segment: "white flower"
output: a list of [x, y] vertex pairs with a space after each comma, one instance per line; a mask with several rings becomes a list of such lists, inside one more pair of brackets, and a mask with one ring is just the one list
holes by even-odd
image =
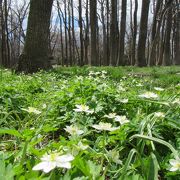
[[98, 71], [94, 73], [96, 74], [94, 75], [100, 75], [102, 73]]
[[80, 112], [93, 113], [93, 111], [89, 109], [89, 106], [83, 105], [76, 105], [76, 109], [73, 110], [76, 112]]
[[173, 104], [175, 104], [180, 105], [180, 98], [176, 98], [172, 103]]
[[83, 80], [83, 76], [76, 76], [77, 80], [82, 81]]
[[84, 150], [85, 150], [90, 146], [86, 145], [85, 145], [80, 141], [77, 145], [79, 149]]
[[28, 107], [28, 109], [21, 108], [23, 109], [21, 110], [23, 110], [30, 113], [39, 114], [42, 112], [33, 107]]
[[170, 159], [170, 161], [169, 161], [172, 167], [171, 166], [170, 171], [176, 171], [180, 170], [180, 159], [178, 158], [176, 159]]
[[119, 152], [114, 149], [109, 151], [108, 151], [107, 155], [111, 160], [117, 164], [121, 164], [122, 162], [119, 158]]
[[106, 75], [104, 73], [103, 75], [102, 73], [101, 78], [106, 79]]
[[102, 130], [107, 131], [114, 131], [120, 128], [118, 127], [112, 127], [112, 124], [108, 123], [99, 122], [101, 123], [97, 124], [96, 124], [92, 126], [94, 128], [98, 130], [104, 131]]
[[45, 104], [43, 104], [42, 108], [45, 109], [47, 108], [47, 105]]
[[94, 75], [95, 75], [95, 72], [91, 71], [89, 72], [89, 76]]
[[70, 160], [71, 162], [74, 158], [71, 154], [61, 155], [60, 157], [59, 153], [54, 152], [54, 153], [49, 154], [45, 154], [41, 159], [42, 162], [41, 162], [35, 166], [34, 165], [33, 170], [41, 170], [45, 172], [46, 173], [50, 172], [52, 170], [57, 167], [65, 168], [70, 169], [71, 167], [71, 165]]
[[107, 74], [107, 71], [103, 70], [102, 73], [103, 74]]
[[84, 131], [79, 129], [78, 128], [78, 127], [72, 125], [70, 126], [66, 126], [66, 128], [64, 128], [64, 130], [73, 136], [74, 135], [80, 135], [84, 133]]
[[165, 116], [166, 115], [162, 112], [155, 112], [154, 115], [155, 117], [164, 118]]
[[155, 87], [153, 88], [157, 91], [164, 91], [164, 89], [159, 87]]
[[108, 115], [104, 115], [104, 117], [111, 119], [114, 119], [116, 117], [116, 113], [109, 113]]
[[158, 98], [158, 95], [152, 92], [147, 92], [138, 96], [141, 98], [143, 98], [152, 99], [150, 98], [154, 99]]
[[128, 99], [120, 99], [119, 101], [124, 104], [128, 103]]
[[144, 86], [140, 83], [135, 85], [138, 87], [142, 87]]
[[118, 122], [122, 125], [126, 123], [129, 123], [129, 121], [126, 116], [116, 116], [115, 118], [115, 122], [116, 121]]
[[120, 85], [116, 88], [118, 88], [118, 91], [124, 91], [122, 92], [126, 91], [126, 89]]

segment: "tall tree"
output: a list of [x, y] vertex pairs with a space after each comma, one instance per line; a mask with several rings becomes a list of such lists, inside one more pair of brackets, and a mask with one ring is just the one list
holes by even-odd
[[110, 24], [111, 22], [110, 27], [110, 65], [114, 66], [116, 65], [117, 55], [117, 0], [111, 0], [111, 20]]
[[50, 31], [49, 33], [50, 20], [51, 12], [52, 8], [53, 0], [31, 0], [30, 3], [30, 10], [28, 19], [28, 23], [26, 39], [24, 48], [22, 53], [19, 59], [17, 70], [18, 71], [23, 71], [27, 73], [31, 73], [36, 72], [40, 69], [47, 69], [51, 67], [50, 62], [49, 55], [50, 57], [49, 50], [49, 41]]
[[176, 10], [175, 23], [176, 27], [175, 25], [175, 45], [174, 52], [175, 50], [174, 64], [176, 65], [180, 65], [180, 13], [179, 9], [180, 3], [179, 5], [179, 0], [176, 0]]
[[121, 9], [121, 19], [120, 32], [119, 43], [119, 47], [118, 56], [117, 65], [123, 65], [125, 64], [124, 59], [125, 42], [125, 38], [126, 26], [126, 18], [127, 4], [127, 0], [122, 0]]
[[78, 7], [79, 11], [79, 21], [80, 35], [80, 57], [79, 64], [80, 66], [83, 65], [84, 51], [83, 35], [83, 28], [82, 19], [83, 21], [82, 16], [82, 0], [79, 0], [79, 9]]
[[2, 11], [2, 0], [0, 0], [0, 67], [2, 64], [2, 14], [3, 16]]
[[131, 61], [131, 65], [134, 65], [136, 61], [136, 46], [137, 32], [137, 18], [138, 4], [138, 0], [135, 0], [135, 5], [133, 19], [133, 25], [132, 40], [132, 48], [131, 52], [132, 50]]
[[165, 40], [164, 44], [165, 42], [164, 48], [165, 46], [163, 60], [163, 65], [165, 65], [166, 66], [171, 64], [171, 51], [170, 44], [171, 38], [172, 22], [172, 8], [169, 8], [168, 10], [166, 22], [166, 27], [165, 36]]
[[147, 31], [148, 27], [148, 18], [149, 10], [150, 0], [143, 0], [142, 3], [141, 15], [140, 26], [139, 39], [138, 43], [137, 56], [136, 65], [141, 67], [146, 66], [146, 52], [145, 54], [146, 48]]
[[162, 0], [156, 0], [155, 10], [153, 18], [152, 31], [151, 38], [151, 42], [150, 55], [148, 63], [149, 66], [151, 66], [155, 65], [156, 61], [156, 51], [157, 51], [155, 39], [156, 38], [157, 28], [158, 16], [160, 9], [162, 5]]
[[85, 39], [84, 44], [85, 48], [84, 50], [85, 58], [84, 56], [85, 60], [85, 64], [89, 64], [88, 56], [88, 52], [89, 40], [89, 0], [86, 0], [86, 4], [85, 17], [86, 24], [85, 31]]
[[91, 37], [91, 41], [90, 39], [91, 45], [90, 43], [91, 49], [91, 65], [93, 65], [93, 66], [97, 64], [97, 58], [98, 60], [97, 53], [97, 1], [95, 0], [90, 0], [90, 21]]

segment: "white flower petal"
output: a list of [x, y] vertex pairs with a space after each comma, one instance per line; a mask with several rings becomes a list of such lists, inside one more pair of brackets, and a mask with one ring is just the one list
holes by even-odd
[[33, 169], [34, 170], [43, 170], [48, 164], [48, 162], [40, 162], [40, 163], [34, 166]]
[[71, 164], [68, 162], [59, 163], [61, 162], [57, 163], [57, 167], [65, 168], [70, 169], [71, 168]]
[[74, 160], [74, 157], [70, 154], [66, 154], [68, 155], [63, 155], [58, 157], [57, 159], [58, 163], [61, 162], [66, 162]]
[[57, 163], [55, 162], [48, 162], [46, 166], [45, 166], [43, 170], [46, 174], [47, 173], [54, 169], [55, 168], [56, 168]]
[[176, 167], [172, 167], [168, 170], [171, 171], [177, 171], [179, 169]]

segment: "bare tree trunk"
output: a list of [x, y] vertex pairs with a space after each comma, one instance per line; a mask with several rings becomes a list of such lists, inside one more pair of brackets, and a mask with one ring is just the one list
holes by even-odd
[[97, 1], [95, 0], [90, 0], [90, 20], [91, 36], [91, 65], [95, 66], [97, 63], [97, 43], [96, 45], [97, 41]]
[[134, 14], [133, 18], [134, 16], [133, 20], [134, 18], [133, 23], [134, 23], [133, 28], [133, 33], [132, 48], [132, 56], [131, 65], [135, 65], [136, 59], [136, 46], [137, 32], [137, 18], [138, 4], [138, 0], [135, 0], [135, 5]]
[[49, 30], [50, 24], [50, 19], [52, 7], [53, 0], [31, 0], [30, 3], [30, 10], [28, 19], [28, 23], [26, 39], [24, 48], [23, 52], [20, 57], [17, 69], [17, 71], [23, 71], [27, 73], [31, 73], [36, 72], [40, 69], [47, 69], [51, 68], [49, 57], [49, 38], [50, 34]]
[[176, 65], [180, 65], [180, 13], [179, 8], [180, 4], [179, 0], [176, 0], [176, 8], [177, 6], [176, 13], [175, 21], [176, 27], [175, 36], [175, 40], [174, 44], [175, 42], [175, 47], [174, 52], [175, 50], [174, 64]]
[[110, 63], [110, 59], [109, 61], [110, 57], [110, 34], [109, 31], [110, 27], [109, 23], [110, 25], [109, 20], [109, 16], [110, 12], [109, 5], [109, 0], [106, 0], [106, 12], [107, 26], [106, 24], [107, 28], [107, 65], [111, 64]]
[[89, 39], [89, 13], [88, 15], [89, 9], [89, 0], [86, 0], [86, 10], [85, 14], [86, 20], [85, 35], [85, 40], [84, 44], [85, 48], [84, 52], [85, 56], [84, 59], [85, 57], [85, 64], [88, 64], [89, 62], [88, 57], [88, 53]]
[[162, 4], [162, 0], [157, 0], [156, 5], [156, 6], [153, 19], [152, 31], [151, 38], [151, 47], [149, 60], [148, 65], [151, 66], [155, 65], [156, 63], [156, 52], [157, 54], [156, 45], [155, 47], [156, 43], [153, 47], [154, 40], [155, 42], [157, 28], [157, 24], [158, 20], [157, 22], [158, 14], [159, 12]]
[[126, 0], [122, 0], [121, 9], [121, 21], [120, 30], [119, 45], [119, 51], [118, 56], [117, 65], [125, 65], [124, 58], [125, 41], [126, 23], [126, 14], [127, 2]]
[[71, 67], [72, 65], [72, 43], [71, 28], [71, 4], [70, 0], [68, 0], [68, 35], [69, 39], [68, 37], [69, 41], [68, 40], [69, 44], [69, 63]]
[[117, 0], [111, 0], [111, 18], [110, 33], [110, 64], [111, 66], [115, 66], [116, 65], [117, 55], [117, 37], [116, 39], [117, 35]]
[[73, 64], [77, 63], [75, 61], [76, 58], [75, 53], [75, 42], [76, 44], [75, 35], [74, 20], [74, 0], [71, 0], [71, 8], [72, 22], [72, 60]]
[[143, 0], [142, 3], [141, 17], [140, 26], [139, 40], [138, 43], [137, 58], [136, 65], [141, 67], [146, 66], [146, 58], [145, 54], [146, 48], [147, 30], [148, 28], [148, 18], [149, 10], [150, 0]]
[[61, 11], [59, 1], [58, 0], [56, 1], [57, 3], [58, 13], [60, 24], [60, 36], [61, 50], [61, 65], [64, 66], [64, 49], [63, 34], [63, 21], [61, 15]]
[[64, 61], [66, 66], [70, 65], [69, 64], [68, 61], [69, 63], [68, 58], [68, 38], [67, 35], [68, 37], [67, 32], [67, 28], [68, 30], [67, 25], [67, 7], [66, 3], [67, 5], [67, 0], [64, 0], [64, 24], [65, 38], [65, 57]]
[[0, 67], [2, 64], [2, 15], [3, 17], [2, 8], [2, 0], [0, 0]]
[[165, 40], [165, 48], [163, 60], [163, 65], [166, 66], [170, 65], [171, 63], [171, 50], [170, 46], [171, 48], [170, 44], [171, 42], [171, 38], [172, 22], [172, 8], [169, 8], [168, 10], [166, 23], [166, 27]]
[[103, 60], [102, 65], [108, 65], [108, 62], [107, 57], [108, 59], [107, 54], [107, 37], [106, 28], [105, 21], [104, 6], [104, 0], [101, 4], [101, 12], [102, 22], [103, 36], [103, 43], [102, 41], [103, 45], [103, 53], [102, 58]]
[[165, 40], [165, 36], [164, 38], [165, 34], [164, 36], [165, 32], [164, 34], [165, 24], [165, 17], [162, 22], [161, 37], [159, 39], [159, 44], [158, 42], [159, 46], [158, 60], [157, 64], [160, 65], [162, 65], [163, 59], [164, 50]]
[[79, 11], [79, 21], [80, 35], [80, 56], [79, 65], [82, 66], [83, 65], [84, 51], [83, 35], [83, 31], [82, 18], [82, 0], [79, 0], [79, 9], [78, 7]]

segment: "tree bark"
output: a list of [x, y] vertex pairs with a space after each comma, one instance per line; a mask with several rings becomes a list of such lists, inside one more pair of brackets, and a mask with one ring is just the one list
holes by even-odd
[[85, 56], [85, 64], [89, 64], [88, 52], [89, 40], [89, 7], [88, 3], [89, 5], [89, 0], [86, 0], [86, 10], [85, 14], [86, 18], [85, 17], [86, 21], [85, 36], [85, 40], [84, 44], [85, 48], [84, 52]]
[[111, 17], [110, 32], [110, 64], [111, 66], [115, 66], [116, 65], [117, 55], [117, 37], [116, 39], [117, 35], [117, 0], [111, 0]]
[[2, 11], [2, 0], [0, 0], [0, 67], [2, 64], [2, 14], [3, 16]]
[[41, 69], [47, 69], [51, 68], [51, 66], [49, 56], [50, 56], [49, 51], [49, 41], [50, 31], [49, 33], [50, 20], [51, 12], [52, 8], [53, 0], [31, 0], [30, 3], [30, 10], [28, 19], [28, 23], [26, 39], [25, 44], [23, 51], [19, 59], [17, 70], [17, 71], [22, 72], [22, 71], [26, 73], [32, 73], [36, 72]]
[[138, 42], [137, 59], [136, 65], [140, 67], [146, 66], [146, 57], [145, 53], [146, 49], [147, 30], [148, 26], [148, 18], [149, 10], [150, 0], [143, 0], [142, 3], [141, 17], [140, 24], [139, 40]]
[[157, 22], [158, 22], [157, 20], [158, 14], [160, 10], [162, 2], [162, 0], [157, 0], [156, 5], [155, 11], [154, 14], [152, 27], [151, 42], [150, 55], [148, 65], [151, 66], [155, 65], [156, 63], [156, 53], [157, 55], [156, 45], [155, 47], [156, 44], [153, 46], [154, 40], [155, 42], [157, 27]]
[[121, 9], [121, 21], [120, 30], [119, 45], [119, 51], [118, 56], [117, 65], [125, 65], [124, 58], [125, 41], [126, 23], [126, 14], [127, 2], [126, 0], [122, 0]]
[[94, 66], [97, 64], [97, 58], [98, 60], [97, 53], [97, 43], [96, 45], [97, 41], [97, 1], [95, 0], [90, 0], [90, 20], [91, 36], [91, 41], [90, 39], [91, 43], [91, 65]]
[[132, 54], [131, 61], [131, 65], [134, 65], [136, 61], [136, 46], [137, 32], [137, 18], [138, 4], [138, 0], [135, 0], [135, 7], [134, 11], [133, 24], [133, 28], [132, 43]]
[[176, 1], [177, 12], [175, 22], [176, 26], [175, 35], [175, 40], [174, 44], [175, 42], [175, 47], [174, 52], [175, 50], [174, 64], [176, 65], [180, 65], [180, 11], [178, 11], [179, 9], [180, 4], [179, 6], [179, 0]]
[[83, 31], [82, 16], [82, 0], [79, 0], [79, 9], [78, 7], [79, 11], [79, 21], [80, 35], [80, 56], [79, 65], [82, 66], [83, 65], [84, 51], [83, 35]]
[[170, 46], [171, 48], [170, 44], [171, 42], [171, 38], [172, 22], [172, 8], [169, 8], [168, 10], [166, 23], [166, 27], [165, 40], [165, 44], [164, 48], [165, 47], [164, 51], [163, 64], [165, 66], [167, 66], [171, 64], [171, 50]]

